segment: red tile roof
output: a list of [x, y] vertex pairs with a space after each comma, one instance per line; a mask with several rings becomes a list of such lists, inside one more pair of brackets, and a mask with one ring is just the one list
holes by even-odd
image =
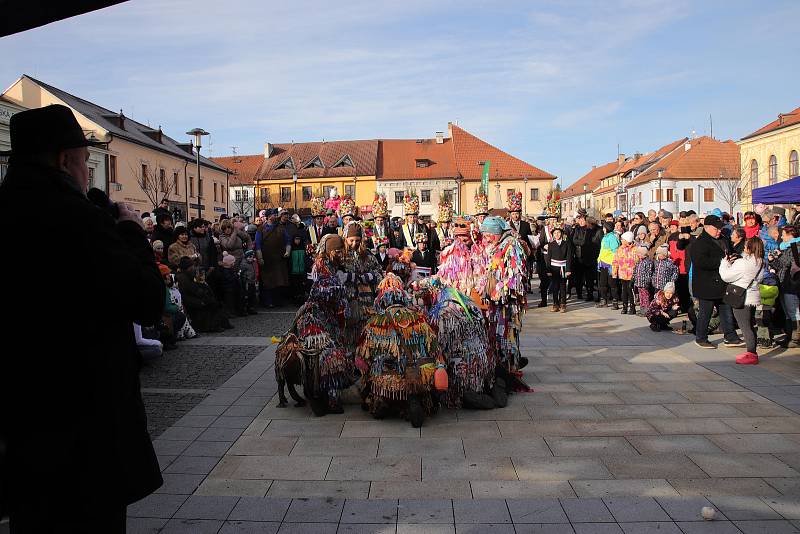
[[[346, 177], [355, 175], [362, 176], [375, 176], [377, 172], [378, 140], [355, 140], [348, 141], [313, 142], [286, 144], [275, 144], [270, 157], [263, 161], [256, 175], [256, 180], [266, 180], [291, 179], [293, 171], [287, 168], [275, 169], [291, 157], [299, 178], [328, 177]], [[333, 167], [345, 156], [349, 156], [355, 166]], [[304, 167], [319, 156], [323, 167]]]
[[[458, 174], [454, 159], [453, 140], [445, 137], [440, 145], [435, 139], [427, 139], [415, 140], [411, 139], [393, 140], [381, 140], [378, 149], [378, 178], [384, 180], [453, 178]], [[428, 167], [417, 167], [417, 160], [424, 160], [428, 162]]]
[[752, 133], [742, 138], [744, 140], [766, 133], [800, 123], [800, 106], [794, 110], [788, 113], [779, 114], [778, 118]]
[[584, 194], [583, 184], [587, 184], [586, 193], [590, 193], [599, 186], [603, 178], [613, 175], [619, 166], [616, 160], [596, 167], [590, 171], [564, 190], [562, 194], [562, 199]]
[[[739, 146], [734, 142], [729, 140], [724, 142], [704, 136], [689, 140], [683, 139], [677, 148], [668, 153], [642, 173], [628, 183], [627, 187], [638, 185], [658, 178], [658, 169], [664, 169], [662, 177], [672, 179], [709, 179], [718, 178], [722, 172], [725, 176], [736, 176], [740, 175]], [[688, 142], [690, 147], [687, 151], [683, 145]]]
[[229, 185], [245, 185], [254, 183], [256, 174], [264, 160], [263, 154], [257, 154], [255, 155], [243, 155], [220, 157], [214, 157], [210, 159], [232, 171], [229, 180]]
[[526, 177], [534, 179], [555, 179], [555, 176], [506, 153], [455, 125], [450, 122], [449, 129], [453, 144], [456, 168], [465, 181], [472, 181], [481, 179], [483, 168], [483, 162], [490, 159], [490, 179], [518, 179]]

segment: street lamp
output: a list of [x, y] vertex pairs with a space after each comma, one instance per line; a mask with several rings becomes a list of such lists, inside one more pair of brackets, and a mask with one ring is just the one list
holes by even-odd
[[461, 187], [463, 178], [460, 174], [456, 176], [457, 194], [456, 202], [457, 204], [457, 211], [460, 215], [461, 211]]
[[293, 170], [292, 176], [294, 187], [294, 210], [296, 214], [298, 210], [297, 199], [297, 188], [298, 176], [296, 170]]
[[200, 183], [201, 185], [200, 176], [200, 152], [202, 141], [202, 136], [209, 135], [211, 134], [201, 128], [195, 128], [185, 133], [188, 135], [193, 136], [195, 139], [194, 143], [196, 150], [197, 173], [198, 187], [198, 201], [197, 206], [198, 214], [198, 218], [202, 218], [201, 208]]
[[528, 178], [526, 175], [523, 180], [524, 181], [523, 206], [524, 212], [523, 210], [523, 215], [527, 217], [527, 205], [528, 199], [530, 196], [528, 192]]

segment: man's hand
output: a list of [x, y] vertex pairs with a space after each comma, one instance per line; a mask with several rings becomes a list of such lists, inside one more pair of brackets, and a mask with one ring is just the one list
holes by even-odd
[[119, 211], [119, 217], [117, 218], [117, 222], [128, 221], [135, 222], [139, 227], [144, 228], [141, 216], [130, 208], [126, 203], [119, 203], [117, 204]]

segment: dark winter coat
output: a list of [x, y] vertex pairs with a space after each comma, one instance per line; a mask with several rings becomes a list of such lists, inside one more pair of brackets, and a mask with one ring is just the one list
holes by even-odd
[[721, 278], [719, 271], [720, 264], [727, 252], [726, 242], [722, 239], [714, 239], [704, 230], [694, 241], [689, 249], [689, 255], [691, 259], [692, 271], [692, 291], [695, 298], [706, 300], [715, 300], [722, 299], [724, 295], [726, 284]]
[[566, 260], [565, 272], [571, 272], [572, 268], [572, 259], [573, 255], [572, 251], [572, 247], [568, 239], [564, 238], [559, 245], [555, 240], [554, 240], [547, 244], [547, 251], [544, 256], [547, 267], [552, 271], [559, 269], [552, 264], [553, 260]]
[[418, 266], [416, 267], [427, 267], [431, 269], [431, 274], [436, 274], [436, 256], [435, 252], [427, 249], [424, 252], [424, 258], [423, 256], [423, 252], [418, 249], [415, 249], [412, 255], [412, 262]]
[[70, 228], [47, 243], [47, 256], [58, 259], [56, 270], [49, 261], [28, 262], [22, 274], [17, 262], [0, 262], [3, 298], [14, 306], [13, 313], [7, 313], [2, 324], [3, 339], [22, 343], [14, 348], [8, 345], [0, 362], [0, 443], [5, 442], [6, 458], [0, 446], [0, 483], [6, 485], [10, 507], [33, 522], [27, 526], [32, 533], [59, 529], [54, 525], [84, 525], [83, 531], [103, 531], [87, 527], [100, 510], [119, 509], [148, 495], [163, 483], [148, 431], [139, 380], [140, 356], [135, 342], [132, 322], [150, 326], [160, 321], [167, 292], [142, 228], [132, 220], [116, 224], [108, 213], [92, 204], [73, 184], [70, 176], [44, 167], [12, 162], [0, 191], [0, 210], [9, 220], [23, 221], [29, 218], [31, 198], [42, 213], [56, 213]]
[[586, 227], [576, 226], [573, 230], [571, 237], [573, 247], [574, 257], [582, 265], [588, 267], [595, 268], [596, 266], [600, 248], [600, 242], [602, 235], [598, 238], [598, 228], [587, 225]]
[[218, 258], [217, 249], [209, 230], [207, 234], [201, 235], [197, 234], [193, 231], [190, 231], [190, 240], [194, 245], [196, 250], [200, 255], [199, 266], [207, 271], [211, 267], [217, 267]]
[[185, 272], [181, 272], [176, 277], [183, 303], [192, 324], [197, 331], [204, 332], [214, 331], [222, 327], [226, 320], [219, 301], [208, 284], [196, 282], [192, 274]]
[[159, 240], [164, 244], [164, 253], [162, 263], [167, 264], [168, 262], [167, 253], [170, 246], [175, 242], [174, 229], [165, 229], [158, 224], [155, 228], [151, 238], [153, 242], [154, 241]]

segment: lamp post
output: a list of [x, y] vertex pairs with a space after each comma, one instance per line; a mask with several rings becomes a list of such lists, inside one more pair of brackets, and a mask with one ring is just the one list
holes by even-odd
[[457, 211], [460, 215], [461, 211], [461, 191], [462, 179], [463, 179], [461, 175], [458, 175], [456, 178], [457, 191], [456, 192], [457, 196], [456, 200], [457, 206]]
[[294, 187], [294, 210], [296, 214], [298, 209], [297, 198], [297, 188], [298, 176], [296, 170], [293, 170], [292, 176]]
[[200, 175], [200, 152], [202, 141], [202, 137], [211, 134], [201, 128], [195, 128], [186, 134], [195, 137], [194, 143], [196, 150], [197, 176], [198, 184], [198, 201], [197, 206], [198, 214], [198, 218], [202, 218], [201, 205], [200, 186], [201, 182]]
[[527, 217], [527, 203], [529, 199], [530, 196], [528, 192], [528, 178], [526, 175], [523, 180], [524, 181], [523, 204], [523, 215]]

